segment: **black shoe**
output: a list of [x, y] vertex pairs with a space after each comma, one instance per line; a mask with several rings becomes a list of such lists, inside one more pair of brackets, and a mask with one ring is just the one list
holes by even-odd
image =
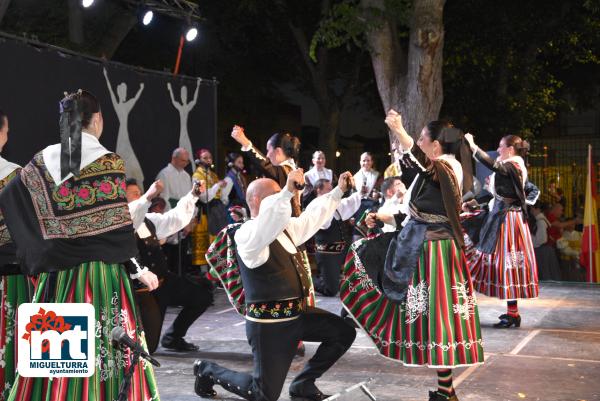
[[318, 390], [316, 391], [318, 392], [311, 394], [301, 394], [290, 391], [290, 396], [292, 401], [322, 401], [332, 396], [330, 395], [325, 394]]
[[206, 398], [212, 398], [216, 397], [217, 393], [213, 388], [214, 382], [210, 377], [202, 375], [201, 370], [201, 366], [204, 362], [200, 360], [196, 360], [193, 368], [193, 372], [196, 377], [194, 388], [196, 394], [201, 397]]
[[455, 394], [450, 397], [449, 398], [442, 394], [437, 391], [429, 391], [429, 401], [458, 401], [456, 394]]
[[501, 321], [493, 325], [494, 328], [509, 328], [513, 326], [513, 324], [516, 328], [520, 327], [521, 322], [521, 318], [519, 314], [515, 317], [507, 314], [504, 314], [499, 317]]
[[161, 344], [164, 348], [180, 352], [198, 351], [199, 347], [194, 344], [190, 343], [186, 341], [181, 337], [177, 337], [177, 338], [164, 335], [161, 341]]

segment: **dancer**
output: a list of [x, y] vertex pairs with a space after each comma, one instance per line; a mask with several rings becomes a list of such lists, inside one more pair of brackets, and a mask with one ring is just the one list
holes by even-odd
[[[281, 188], [285, 187], [288, 173], [296, 168], [296, 162], [300, 149], [300, 142], [298, 138], [288, 133], [276, 133], [271, 136], [267, 142], [267, 152], [266, 157], [257, 149], [247, 137], [242, 127], [235, 125], [231, 135], [242, 147], [241, 149], [261, 176], [272, 179], [277, 182]], [[307, 273], [310, 285], [309, 290], [310, 295], [308, 301], [309, 306], [315, 306], [314, 296], [315, 297], [310, 264], [308, 258], [304, 244], [300, 248], [304, 266]], [[292, 213], [292, 217], [296, 217], [300, 215], [301, 211], [301, 193], [297, 192], [295, 196], [291, 199]], [[298, 349], [298, 356], [305, 356], [305, 346], [300, 342]]]
[[[181, 103], [175, 100], [171, 83], [167, 83], [167, 86], [173, 106], [178, 110], [180, 118], [180, 126], [179, 147], [183, 148], [188, 151], [189, 156], [193, 154], [192, 144], [188, 132], [188, 120], [190, 111], [193, 109], [197, 101], [199, 89], [201, 82], [201, 78], [198, 78], [196, 87], [193, 98], [190, 102], [187, 102], [187, 88], [184, 84], [181, 88]], [[195, 161], [190, 160], [193, 172], [195, 169]]]
[[493, 196], [489, 206], [489, 213], [484, 214], [482, 225], [478, 224], [470, 225], [473, 229], [466, 230], [474, 245], [474, 249], [468, 260], [474, 287], [478, 292], [507, 301], [507, 313], [500, 316], [500, 321], [493, 326], [496, 328], [520, 327], [521, 319], [518, 309], [517, 299], [529, 299], [538, 297], [538, 274], [535, 254], [527, 218], [527, 204], [535, 204], [540, 191], [535, 187], [526, 194], [527, 172], [524, 159], [529, 149], [528, 143], [515, 135], [508, 135], [502, 138], [499, 144], [497, 161], [492, 159], [476, 145], [472, 134], [466, 134], [465, 139], [469, 142], [475, 158], [494, 172], [490, 179], [489, 189]]
[[326, 161], [326, 157], [324, 151], [318, 150], [312, 154], [312, 162], [313, 166], [306, 172], [304, 177], [306, 186], [302, 194], [302, 206], [304, 207], [310, 203], [315, 198], [316, 194], [314, 188], [318, 180], [325, 179], [329, 181], [330, 183], [335, 181], [332, 170], [325, 167]]
[[292, 382], [289, 389], [292, 399], [312, 400], [317, 401], [327, 398], [315, 385], [315, 380], [328, 370], [346, 351], [352, 343], [356, 334], [354, 329], [339, 317], [323, 310], [305, 305], [308, 294], [308, 277], [300, 259], [300, 252], [297, 247], [313, 235], [333, 214], [340, 203], [343, 193], [351, 184], [351, 174], [347, 172], [341, 175], [336, 189], [312, 202], [299, 217], [292, 218], [290, 199], [298, 193], [296, 185], [303, 183], [303, 173], [300, 168], [289, 173], [286, 185], [283, 190], [272, 179], [258, 179], [251, 183], [247, 192], [247, 200], [253, 218], [242, 224], [235, 234], [235, 240], [245, 296], [246, 310], [246, 333], [253, 352], [254, 374], [235, 372], [208, 361], [196, 361], [194, 368], [196, 379], [195, 392], [202, 397], [216, 397], [213, 387], [215, 383], [247, 400], [260, 401], [273, 401], [278, 399], [296, 350], [297, 343], [301, 340], [322, 342], [315, 354]]
[[[38, 276], [33, 302], [90, 303], [94, 304], [97, 324], [95, 341], [96, 367], [93, 376], [82, 378], [58, 377], [51, 379], [39, 377], [17, 377], [8, 400], [78, 401], [83, 400], [116, 399], [125, 373], [130, 367], [129, 353], [125, 353], [116, 348], [111, 341], [111, 332], [114, 327], [121, 327], [138, 343], [145, 344], [129, 279], [138, 279], [152, 291], [159, 285], [156, 276], [130, 259], [138, 253], [125, 195], [124, 159], [102, 147], [99, 141], [103, 128], [103, 121], [98, 100], [90, 93], [80, 90], [67, 96], [61, 101], [60, 127], [61, 143], [50, 146], [39, 152], [4, 189], [0, 194], [0, 207], [17, 249], [17, 256], [24, 274]], [[140, 363], [135, 368], [128, 394], [128, 401], [147, 401], [160, 399], [151, 364]]]
[[119, 121], [119, 128], [116, 147], [116, 153], [122, 157], [125, 163], [126, 176], [137, 180], [143, 190], [144, 175], [139, 162], [132, 147], [129, 135], [128, 124], [129, 114], [139, 99], [144, 88], [144, 83], [141, 83], [138, 91], [133, 98], [126, 100], [127, 96], [127, 85], [123, 82], [117, 86], [118, 100], [113, 91], [106, 68], [103, 68], [103, 72], [110, 95], [114, 109]]
[[157, 290], [148, 293], [140, 290], [136, 292], [149, 351], [153, 353], [157, 347], [167, 306], [182, 306], [182, 308], [162, 338], [161, 345], [165, 348], [177, 351], [198, 351], [198, 346], [183, 339], [189, 328], [213, 302], [212, 289], [203, 283], [197, 283], [184, 276], [179, 276], [169, 271], [166, 257], [159, 243], [189, 224], [194, 215], [196, 203], [206, 190], [203, 181], [195, 183], [194, 188], [177, 203], [176, 207], [163, 214], [147, 212], [153, 199], [163, 199], [158, 197], [162, 187], [160, 180], [153, 183], [147, 192], [142, 196], [139, 190], [135, 191], [136, 183], [128, 180], [127, 193], [128, 206], [133, 220], [140, 260], [146, 266], [161, 279], [162, 283]]
[[[452, 382], [452, 368], [482, 363], [484, 359], [477, 306], [465, 257], [462, 250], [463, 236], [459, 218], [463, 172], [461, 164], [456, 158], [462, 132], [440, 121], [430, 122], [422, 131], [416, 146], [403, 127], [400, 115], [392, 109], [387, 115], [386, 122], [403, 150], [403, 173], [408, 169], [417, 171], [418, 175], [405, 195], [402, 212], [407, 216], [402, 230], [395, 235], [385, 234], [371, 240], [362, 240], [352, 245], [346, 262], [340, 295], [346, 309], [367, 333], [384, 356], [397, 360], [408, 366], [425, 366], [436, 369], [438, 374], [438, 391], [429, 392], [429, 401], [458, 400]], [[460, 147], [461, 161], [471, 162], [467, 145]], [[386, 244], [383, 240], [391, 238]]]
[[[32, 288], [22, 274], [16, 258], [16, 250], [1, 212], [0, 213], [0, 318], [0, 369], [0, 401], [6, 400], [14, 381], [17, 363], [17, 334], [16, 319], [18, 306], [24, 302], [30, 302]], [[0, 157], [0, 192], [13, 179], [19, 174], [21, 167]], [[0, 109], [0, 153], [8, 140], [9, 124], [7, 115]]]
[[[319, 277], [314, 279], [315, 285], [315, 290], [325, 296], [334, 296], [338, 293], [340, 284], [340, 273], [349, 244], [348, 231], [344, 226], [344, 222], [354, 215], [360, 206], [361, 202], [361, 196], [360, 192], [356, 192], [342, 200], [333, 217], [321, 227], [314, 237], [316, 246], [315, 249], [315, 256], [319, 273]], [[326, 179], [318, 179], [314, 185], [314, 190], [317, 198], [325, 195], [332, 190], [332, 185], [330, 181]]]

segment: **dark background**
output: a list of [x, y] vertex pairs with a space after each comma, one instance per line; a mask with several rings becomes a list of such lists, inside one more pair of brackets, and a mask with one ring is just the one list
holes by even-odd
[[[51, 144], [59, 142], [58, 119], [58, 105], [65, 91], [71, 92], [81, 88], [91, 91], [100, 101], [104, 119], [104, 130], [100, 141], [108, 150], [115, 151], [119, 125], [102, 70], [106, 66], [111, 84], [117, 97], [117, 86], [122, 82], [127, 83], [127, 99], [134, 97], [143, 81], [145, 86], [140, 98], [129, 114], [129, 134], [132, 146], [143, 170], [146, 187], [150, 184], [157, 174], [170, 160], [172, 150], [178, 146], [180, 124], [178, 111], [173, 107], [167, 88], [167, 82], [171, 82], [176, 100], [180, 102], [180, 87], [185, 84], [188, 88], [188, 102], [192, 99], [196, 86], [196, 78], [180, 76], [175, 77], [168, 73], [139, 69], [117, 63], [107, 62], [70, 53], [55, 48], [29, 43], [6, 36], [0, 36], [0, 75], [2, 82], [0, 89], [0, 107], [8, 114], [10, 130], [8, 143], [3, 153], [6, 159], [22, 165], [26, 164], [36, 152]], [[197, 103], [188, 116], [188, 130], [194, 150], [201, 148], [216, 149], [216, 84], [211, 80], [203, 80], [200, 86]]]

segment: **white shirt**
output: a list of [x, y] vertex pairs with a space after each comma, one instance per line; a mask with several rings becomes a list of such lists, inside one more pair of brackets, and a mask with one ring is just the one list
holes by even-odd
[[536, 217], [536, 231], [532, 238], [532, 242], [535, 249], [536, 248], [546, 243], [547, 243], [548, 239], [547, 230], [550, 226], [550, 224], [544, 213], [539, 213]]
[[162, 180], [164, 188], [160, 195], [167, 202], [166, 209], [167, 210], [171, 209], [169, 199], [176, 199], [178, 200], [185, 196], [192, 188], [192, 182], [191, 177], [184, 169], [180, 170], [177, 169], [170, 163], [159, 172], [156, 178]]
[[365, 198], [369, 196], [375, 185], [379, 176], [379, 172], [375, 170], [365, 171], [361, 168], [354, 176], [355, 185], [357, 190], [361, 192], [363, 185], [366, 185], [368, 189], [367, 193], [362, 195]]
[[348, 219], [353, 216], [360, 207], [361, 203], [361, 196], [360, 192], [355, 192], [351, 196], [342, 199], [334, 214], [334, 215], [320, 228], [324, 230], [329, 228], [333, 219], [344, 221]]
[[[95, 136], [85, 132], [82, 132], [81, 139], [81, 153], [80, 170], [84, 168], [102, 156], [111, 152], [104, 147]], [[61, 143], [47, 146], [42, 152], [43, 160], [48, 171], [56, 185], [59, 185], [73, 176], [71, 172], [63, 179], [61, 179]]]
[[[565, 230], [561, 238], [557, 241], [556, 245], [560, 252], [567, 256], [574, 257], [579, 257], [581, 250], [580, 244], [581, 246], [582, 233], [574, 230], [570, 232]], [[580, 246], [575, 248], [571, 247], [571, 242], [576, 242]]]
[[181, 230], [190, 222], [194, 215], [195, 211], [195, 204], [198, 199], [191, 191], [179, 200], [176, 207], [164, 213], [146, 213], [151, 204], [144, 195], [136, 200], [129, 203], [128, 205], [133, 222], [133, 227], [141, 238], [149, 237], [150, 233], [144, 222], [145, 217], [149, 219], [155, 226], [157, 239], [161, 240]]
[[14, 163], [8, 161], [0, 156], [0, 180], [5, 178], [15, 170], [20, 167], [20, 166]]
[[218, 182], [211, 187], [207, 189], [207, 193], [200, 196], [199, 200], [203, 203], [207, 203], [214, 199], [218, 191], [221, 189], [220, 198], [219, 198], [224, 205], [227, 205], [229, 202], [229, 195], [231, 191], [233, 186], [233, 182], [230, 177], [226, 177], [224, 180], [226, 183], [225, 187], [221, 188]]
[[[402, 202], [394, 195], [390, 198], [385, 200], [384, 204], [379, 208], [377, 212], [392, 215], [399, 213]], [[392, 224], [385, 223], [381, 230], [384, 232], [392, 232], [396, 230], [396, 224], [394, 218], [394, 223]]]
[[[264, 264], [269, 259], [269, 245], [276, 240], [291, 254], [297, 253], [297, 246], [301, 245], [311, 237], [330, 219], [340, 203], [343, 193], [337, 186], [331, 192], [312, 201], [301, 215], [297, 217], [291, 217], [292, 210], [290, 200], [294, 195], [285, 188], [278, 193], [264, 198], [261, 203], [258, 216], [245, 222], [236, 232], [234, 238], [236, 243], [238, 255], [248, 268], [255, 268]], [[285, 235], [284, 230], [286, 230], [293, 242]]]
[[314, 186], [317, 181], [321, 179], [326, 179], [332, 182], [333, 176], [332, 170], [325, 168], [319, 170], [314, 166], [304, 174], [304, 180]]

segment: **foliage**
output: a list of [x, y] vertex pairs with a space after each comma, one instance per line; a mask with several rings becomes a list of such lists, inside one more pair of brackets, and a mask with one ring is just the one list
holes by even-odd
[[600, 9], [590, 1], [530, 0], [526, 2], [511, 1], [499, 2], [472, 0], [448, 2], [445, 12], [446, 39], [444, 62], [444, 103], [442, 114], [453, 119], [458, 125], [477, 134], [484, 140], [495, 143], [499, 137], [508, 133], [518, 133], [527, 137], [535, 134], [541, 126], [554, 120], [559, 111], [590, 107], [597, 100], [598, 80], [600, 76]]

